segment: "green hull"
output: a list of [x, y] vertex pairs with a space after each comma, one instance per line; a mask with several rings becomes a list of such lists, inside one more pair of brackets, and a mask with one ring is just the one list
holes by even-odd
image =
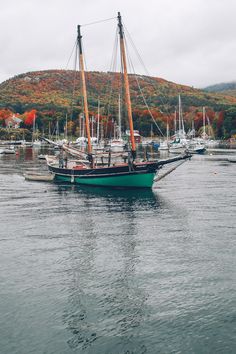
[[89, 177], [83, 178], [75, 176], [68, 176], [60, 174], [55, 174], [55, 181], [60, 181], [72, 183], [77, 184], [89, 185], [98, 186], [110, 187], [137, 188], [151, 188], [153, 184], [155, 173], [138, 173], [134, 174], [119, 176], [99, 177], [87, 178]]

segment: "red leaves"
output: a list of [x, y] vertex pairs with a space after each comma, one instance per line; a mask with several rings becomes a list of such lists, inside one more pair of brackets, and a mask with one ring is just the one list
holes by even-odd
[[29, 112], [25, 112], [24, 116], [25, 116], [24, 124], [25, 123], [27, 125], [32, 126], [34, 122], [34, 119], [36, 119], [36, 110], [34, 109]]
[[8, 109], [3, 109], [1, 110], [0, 111], [0, 120], [4, 120], [12, 116], [14, 114]]

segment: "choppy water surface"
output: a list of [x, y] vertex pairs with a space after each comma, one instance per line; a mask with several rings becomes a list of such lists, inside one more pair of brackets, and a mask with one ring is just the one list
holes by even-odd
[[215, 160], [210, 160], [205, 156], [196, 156], [160, 182], [155, 191], [115, 191], [97, 188], [87, 188], [25, 181], [22, 174], [27, 168], [45, 168], [45, 162], [39, 162], [30, 149], [24, 154], [22, 150], [19, 156], [0, 156], [0, 252], [0, 352], [4, 354], [54, 354], [87, 353], [107, 354], [176, 353], [235, 353], [236, 304], [235, 299], [236, 262], [235, 258], [236, 164]]

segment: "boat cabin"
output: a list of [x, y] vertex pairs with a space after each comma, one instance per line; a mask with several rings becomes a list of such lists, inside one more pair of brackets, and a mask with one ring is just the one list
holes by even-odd
[[[134, 135], [135, 143], [139, 143], [137, 144], [141, 143], [141, 135], [140, 135], [138, 130], [134, 130]], [[126, 132], [125, 132], [128, 137], [130, 137], [130, 130], [126, 130]]]

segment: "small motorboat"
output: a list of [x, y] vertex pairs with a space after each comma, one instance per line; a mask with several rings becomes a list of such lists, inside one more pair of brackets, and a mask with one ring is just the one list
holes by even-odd
[[16, 154], [16, 152], [14, 148], [14, 146], [10, 146], [10, 147], [2, 149], [1, 148], [2, 152], [0, 153], [5, 154]]
[[42, 154], [40, 154], [39, 156], [38, 154], [38, 159], [42, 160], [46, 160], [46, 156]]
[[31, 173], [26, 173], [24, 174], [25, 180], [30, 181], [35, 181], [46, 182], [50, 182], [54, 180], [54, 174], [46, 174], [46, 175]]
[[231, 156], [230, 158], [229, 156], [227, 160], [232, 163], [236, 163], [236, 156]]

